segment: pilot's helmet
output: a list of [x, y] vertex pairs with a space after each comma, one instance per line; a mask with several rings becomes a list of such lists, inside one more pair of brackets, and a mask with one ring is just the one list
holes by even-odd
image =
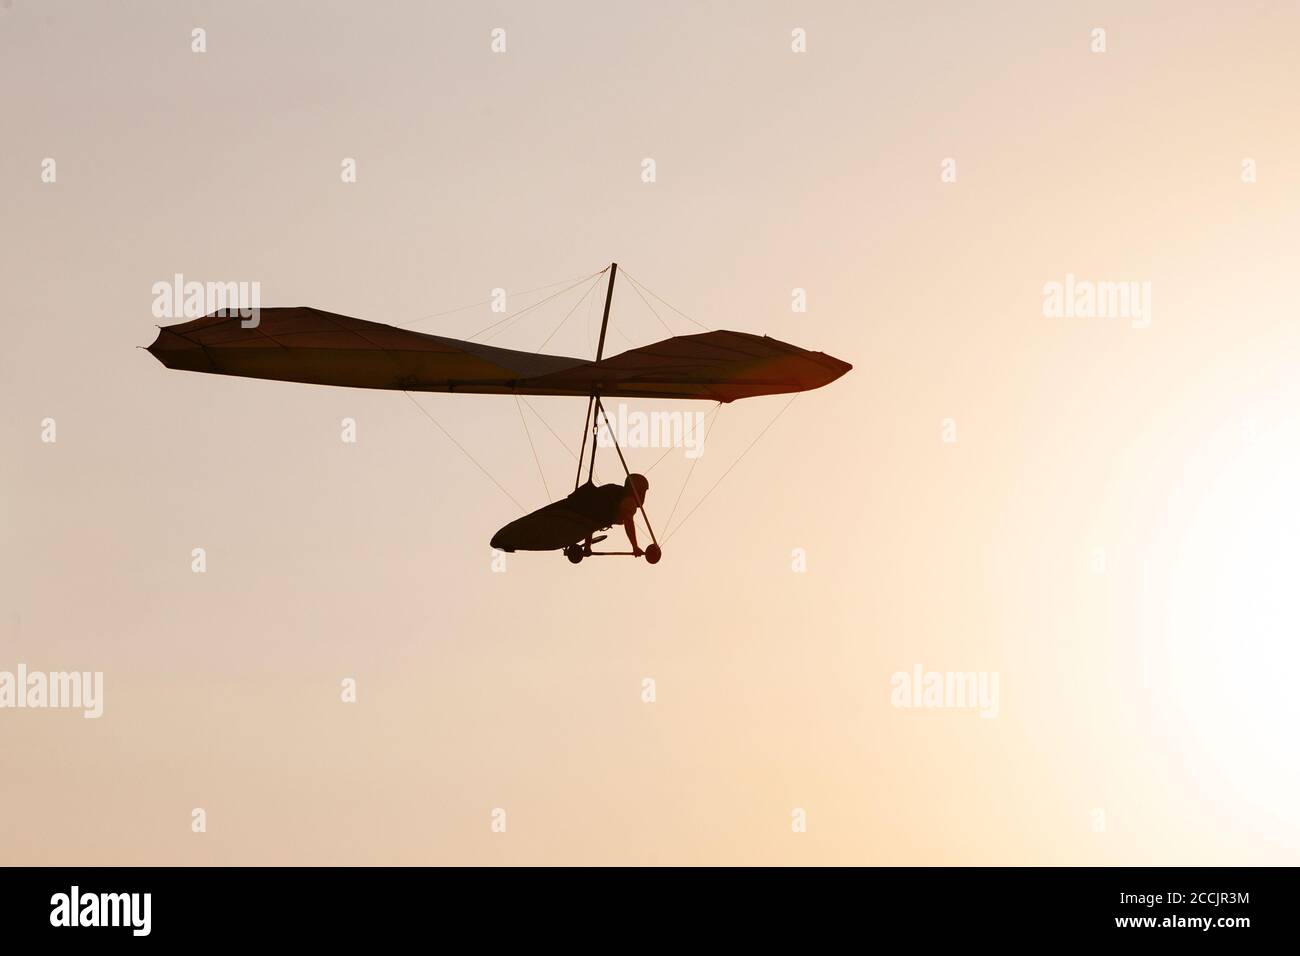
[[648, 480], [644, 475], [638, 474], [630, 474], [625, 481], [625, 487], [632, 491], [639, 502], [644, 502], [649, 488], [649, 484]]

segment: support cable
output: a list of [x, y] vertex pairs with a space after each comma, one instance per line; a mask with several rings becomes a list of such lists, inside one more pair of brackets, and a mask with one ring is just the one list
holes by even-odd
[[443, 432], [448, 439], [519, 508], [522, 513], [528, 510], [479, 462], [472, 456], [422, 404], [417, 401], [411, 393], [404, 390], [403, 392], [420, 411]]
[[797, 392], [751, 442], [741, 454], [687, 514], [679, 524], [666, 535], [665, 543], [683, 526], [727, 476], [794, 402], [798, 396]]

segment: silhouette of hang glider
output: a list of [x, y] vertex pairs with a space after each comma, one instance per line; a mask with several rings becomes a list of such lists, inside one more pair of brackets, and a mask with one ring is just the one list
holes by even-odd
[[[598, 428], [595, 414], [605, 415], [602, 399], [611, 397], [707, 400], [725, 403], [748, 397], [805, 391], [826, 385], [849, 371], [852, 365], [820, 352], [813, 352], [764, 336], [721, 330], [673, 337], [605, 359], [603, 355], [617, 264], [611, 266], [595, 360], [522, 352], [398, 328], [307, 307], [261, 308], [255, 325], [231, 308], [192, 321], [162, 328], [147, 350], [167, 368], [301, 383], [409, 391], [588, 397], [581, 448], [585, 456], [588, 423], [591, 428], [591, 457], [586, 484], [592, 484]], [[507, 530], [514, 529], [506, 550], [562, 550], [575, 564], [584, 556], [633, 552], [592, 552], [593, 534], [606, 526], [592, 527], [590, 518], [562, 507], [567, 498], [527, 515], [499, 531], [494, 546]], [[653, 542], [644, 552], [649, 563], [657, 563], [662, 553], [641, 501], [636, 502]], [[625, 472], [630, 474], [617, 440], [613, 443]]]

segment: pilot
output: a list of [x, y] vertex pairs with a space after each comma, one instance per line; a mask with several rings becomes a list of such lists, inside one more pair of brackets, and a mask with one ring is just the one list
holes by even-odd
[[[639, 507], [643, 506], [649, 487], [648, 479], [642, 474], [629, 474], [623, 485], [609, 484], [597, 486], [589, 482], [584, 484], [569, 496], [570, 506], [599, 523], [599, 527], [611, 527], [615, 524], [622, 524], [631, 545], [633, 555], [640, 558], [644, 553], [636, 540], [635, 515]], [[588, 535], [586, 545], [589, 550], [592, 543], [592, 536]]]

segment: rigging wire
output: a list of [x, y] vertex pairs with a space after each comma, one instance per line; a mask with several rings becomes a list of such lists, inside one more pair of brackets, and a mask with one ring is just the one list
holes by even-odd
[[675, 334], [666, 321], [662, 318], [636, 284], [629, 279], [629, 284], [647, 306], [651, 312], [660, 323], [667, 331], [670, 337]]
[[525, 433], [527, 440], [531, 450], [541, 478], [545, 493], [548, 499], [548, 503], [553, 501], [545, 478], [544, 471], [534, 444], [523, 413], [523, 409], [520, 403], [518, 394], [514, 395], [517, 408]]
[[[480, 302], [424, 316], [411, 320], [403, 325], [395, 326], [399, 328], [407, 328], [414, 324], [430, 320], [485, 305], [490, 305], [494, 300], [490, 298]], [[513, 294], [519, 296], [524, 296], [577, 281], [583, 281], [583, 277], [576, 277], [555, 282]]]
[[[678, 449], [674, 447], [669, 447], [643, 474], [647, 474], [666, 458]], [[706, 416], [702, 424], [707, 424], [719, 413], [722, 406], [722, 402], [718, 402], [710, 412]]]
[[476, 459], [472, 456], [422, 404], [418, 402], [410, 392], [403, 390], [403, 394], [407, 396], [415, 406], [432, 422], [436, 425], [451, 442], [519, 508], [522, 513], [527, 511], [521, 503]]
[[631, 340], [625, 335], [621, 331], [618, 327], [611, 325], [609, 329], [619, 336], [628, 347], [633, 348], [635, 347]]
[[[472, 340], [482, 333], [508, 322], [512, 324], [525, 314], [553, 299], [568, 292], [587, 281], [603, 274], [609, 267], [605, 269], [584, 277], [571, 285], [520, 310], [492, 323], [469, 336], [467, 340]], [[493, 338], [506, 329], [502, 328], [487, 338]]]
[[683, 526], [727, 476], [795, 401], [800, 393], [795, 393], [793, 397], [786, 403], [750, 443], [741, 454], [687, 514], [677, 526], [665, 534], [664, 543], [666, 544], [675, 533]]
[[586, 335], [588, 342], [588, 351], [593, 353], [595, 347], [592, 341], [592, 310], [596, 300], [594, 297], [589, 300], [587, 317], [586, 322]]
[[[536, 353], [546, 346], [584, 302], [588, 302], [588, 337], [590, 341], [590, 321], [594, 300], [591, 295], [600, 277], [610, 270], [606, 268], [573, 281], [566, 280], [518, 293], [527, 295], [568, 283], [564, 288], [494, 322], [469, 336], [471, 340], [499, 326], [507, 327], [529, 312], [587, 282], [592, 283], [538, 348]], [[665, 534], [664, 543], [676, 534], [797, 399], [797, 392], [775, 415], [678, 523]], [[582, 457], [575, 454], [530, 402], [515, 394], [516, 406], [548, 500], [552, 500], [541, 462], [523, 411], [525, 405], [568, 453], [578, 461], [581, 474]], [[407, 390], [402, 393], [522, 512], [527, 509]], [[623, 269], [623, 276], [671, 337], [673, 330], [647, 298], [647, 294], [696, 326], [707, 331], [708, 327], [665, 300]], [[665, 526], [670, 526], [698, 462], [698, 458], [693, 460]], [[704, 419], [706, 442], [723, 404], [719, 401]], [[490, 303], [490, 300], [426, 316], [412, 321], [420, 322]], [[645, 471], [650, 472], [676, 449], [670, 448]], [[611, 326], [627, 344], [632, 343], [617, 327]], [[501, 327], [490, 339], [506, 330]], [[588, 422], [591, 411], [589, 401]]]
[[[664, 524], [664, 528], [667, 529], [671, 527], [673, 518], [692, 476], [699, 459], [699, 455], [692, 461], [686, 477], [681, 486], [679, 493], [667, 520]], [[708, 430], [706, 431], [702, 441], [702, 446], [707, 443]], [[709, 431], [711, 431], [714, 424], [716, 424], [716, 418], [714, 423], [710, 424]], [[721, 403], [719, 403], [717, 409], [721, 409]]]
[[561, 445], [571, 457], [577, 460], [578, 456], [572, 452], [571, 448], [567, 444], [531, 404], [523, 397], [519, 395], [523, 403], [546, 428]]
[[[587, 426], [592, 417], [595, 395], [594, 390], [589, 397], [589, 402], [584, 417], [584, 423], [575, 479], [575, 493], [580, 484], [584, 454], [585, 456]], [[593, 441], [592, 454], [593, 470], [596, 450], [594, 438]]]
[[671, 309], [679, 315], [706, 331], [712, 331], [709, 327], [691, 317], [665, 300], [660, 296], [624, 270], [624, 273], [630, 281], [639, 286], [664, 305]]
[[535, 351], [535, 354], [540, 352], [560, 330], [583, 302], [588, 300], [592, 292], [599, 283], [600, 275], [598, 274], [592, 281], [590, 285], [581, 297]]

